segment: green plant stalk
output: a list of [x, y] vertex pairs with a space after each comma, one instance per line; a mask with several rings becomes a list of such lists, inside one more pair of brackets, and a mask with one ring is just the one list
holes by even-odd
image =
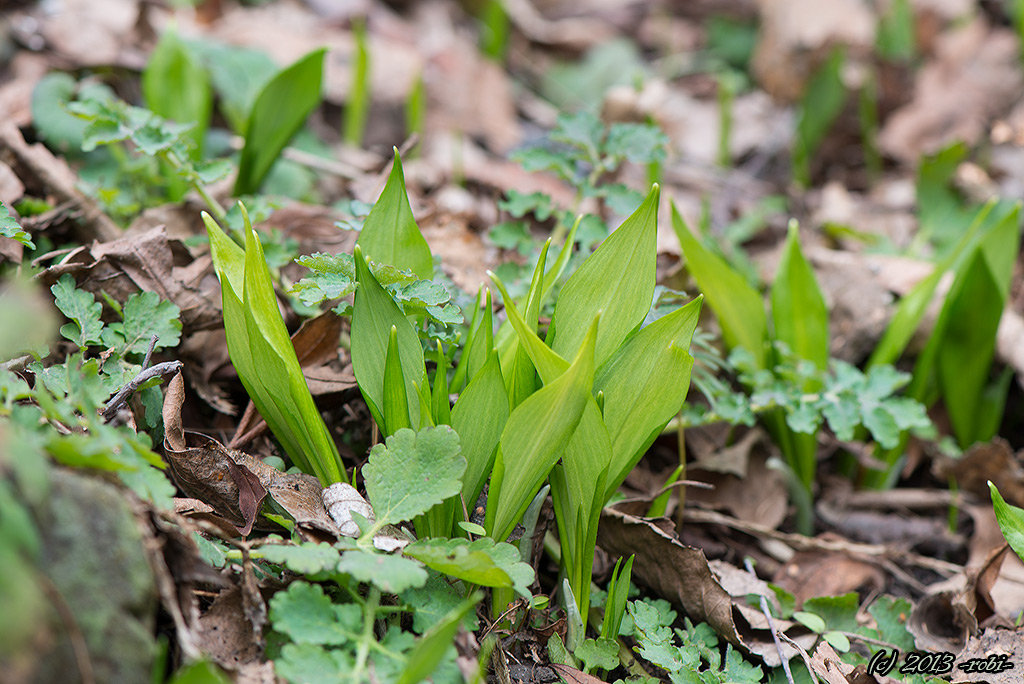
[[351, 146], [358, 147], [362, 142], [368, 117], [370, 102], [369, 90], [370, 86], [369, 74], [370, 68], [370, 58], [366, 23], [365, 19], [361, 17], [353, 21], [352, 30], [356, 48], [351, 77], [352, 83], [346, 108], [343, 136], [344, 141]]
[[730, 143], [733, 121], [733, 107], [736, 91], [735, 79], [731, 73], [723, 73], [718, 76], [717, 96], [719, 108], [719, 134], [716, 161], [719, 166], [729, 167], [731, 163]]
[[377, 609], [380, 603], [381, 591], [374, 585], [370, 583], [367, 596], [363, 608], [363, 629], [357, 649], [356, 660], [351, 675], [353, 683], [362, 681], [362, 675], [365, 671], [370, 648], [376, 641], [374, 637], [374, 626], [376, 619]]

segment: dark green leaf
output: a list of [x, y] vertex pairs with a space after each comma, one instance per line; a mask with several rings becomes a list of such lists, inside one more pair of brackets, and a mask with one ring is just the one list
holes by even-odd
[[471, 542], [461, 538], [420, 540], [409, 545], [402, 551], [405, 555], [418, 560], [433, 569], [476, 585], [492, 587], [514, 587], [520, 595], [529, 596], [527, 588], [534, 580], [534, 571], [528, 564], [522, 563], [518, 548], [506, 543], [497, 543], [486, 537]]

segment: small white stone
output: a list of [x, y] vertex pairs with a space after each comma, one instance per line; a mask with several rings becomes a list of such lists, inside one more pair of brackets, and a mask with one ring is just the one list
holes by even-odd
[[334, 483], [323, 490], [322, 497], [324, 505], [330, 516], [338, 526], [342, 535], [355, 538], [360, 536], [359, 528], [352, 516], [353, 510], [372, 522], [376, 519], [371, 506], [358, 492], [354, 487], [346, 483]]

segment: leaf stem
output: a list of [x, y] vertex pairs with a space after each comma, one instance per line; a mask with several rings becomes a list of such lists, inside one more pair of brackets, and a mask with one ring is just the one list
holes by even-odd
[[368, 595], [364, 607], [364, 617], [363, 630], [359, 641], [355, 665], [351, 674], [352, 681], [357, 682], [363, 681], [362, 675], [366, 668], [366, 664], [371, 644], [375, 641], [373, 631], [381, 594], [376, 586], [370, 585]]

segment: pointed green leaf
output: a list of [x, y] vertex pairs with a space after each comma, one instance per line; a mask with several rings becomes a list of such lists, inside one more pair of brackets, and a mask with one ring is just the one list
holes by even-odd
[[485, 527], [493, 538], [506, 539], [527, 508], [579, 423], [590, 394], [593, 382], [595, 345], [599, 318], [595, 318], [573, 363], [560, 377], [528, 397], [511, 414], [502, 434], [491, 480]]
[[1020, 558], [1024, 561], [1024, 509], [1009, 504], [1003, 499], [995, 485], [988, 481], [995, 514], [1001, 531], [1011, 548]]
[[244, 136], [245, 141], [239, 161], [239, 168], [233, 192], [236, 196], [256, 193], [264, 179], [286, 145], [300, 129], [309, 115], [320, 103], [323, 62], [326, 48], [320, 48], [309, 53], [279, 72], [262, 88], [249, 113]]
[[518, 343], [526, 352], [541, 378], [542, 382], [546, 384], [552, 381], [562, 374], [569, 367], [569, 362], [565, 360], [544, 343], [519, 311], [500, 278], [492, 272], [487, 273], [501, 293], [506, 309], [506, 314], [518, 338]]
[[[797, 223], [791, 220], [779, 268], [771, 289], [772, 317], [776, 339], [786, 343], [797, 358], [810, 361], [821, 370], [825, 370], [828, 362], [828, 311], [814, 272], [801, 251]], [[803, 390], [812, 391], [819, 388], [808, 386]]]
[[451, 407], [449, 395], [448, 373], [450, 366], [443, 350], [441, 343], [438, 339], [435, 356], [435, 378], [432, 390], [432, 412], [435, 424], [451, 424]]
[[[533, 393], [536, 388], [534, 367], [527, 352], [517, 338], [513, 337], [505, 348], [499, 350], [502, 373], [509, 396], [510, 408], [515, 408], [522, 401]], [[544, 267], [550, 243], [550, 238], [542, 248], [534, 272], [527, 298], [525, 318], [530, 329], [536, 330], [539, 315], [544, 276]]]
[[604, 393], [603, 419], [612, 441], [612, 457], [605, 498], [615, 492], [667, 422], [679, 411], [687, 394], [693, 359], [688, 350], [699, 316], [703, 299], [699, 297], [686, 305], [646, 326], [628, 340], [599, 370], [595, 378], [594, 388]]
[[758, 368], [768, 367], [765, 345], [767, 340], [767, 318], [761, 295], [750, 286], [743, 277], [734, 270], [723, 260], [709, 251], [692, 235], [674, 204], [672, 210], [673, 227], [680, 242], [687, 267], [716, 316], [722, 329], [724, 341], [729, 348], [742, 347], [751, 353]]
[[404, 428], [412, 428], [409, 418], [409, 403], [399, 353], [397, 327], [392, 325], [389, 337], [386, 353], [383, 383], [383, 407], [384, 425], [381, 430], [385, 436], [393, 434], [398, 430]]
[[603, 327], [599, 330], [595, 351], [595, 362], [599, 365], [607, 359], [631, 331], [641, 324], [650, 308], [655, 285], [657, 220], [659, 189], [655, 184], [642, 205], [590, 255], [569, 279], [559, 294], [552, 321], [554, 332], [552, 349], [563, 357], [574, 356], [583, 339], [588, 325], [598, 311], [603, 311]]
[[497, 446], [509, 414], [508, 398], [505, 389], [496, 352], [492, 351], [486, 364], [463, 391], [452, 410], [451, 424], [462, 440], [463, 453], [467, 461], [467, 467], [463, 482], [462, 494], [467, 506], [473, 506], [493, 465]]
[[370, 271], [358, 245], [355, 251], [356, 274], [359, 285], [355, 296], [352, 320], [352, 366], [359, 388], [379, 424], [384, 422], [384, 368], [387, 356], [387, 348], [392, 327], [396, 328], [399, 354], [409, 408], [408, 412], [411, 425], [420, 425], [419, 395], [414, 384], [425, 386], [427, 381], [422, 348], [416, 331], [389, 294], [380, 285]]
[[420, 278], [429, 280], [433, 274], [433, 263], [430, 250], [414, 219], [407, 194], [401, 160], [395, 148], [393, 167], [383, 191], [366, 218], [357, 242], [369, 259], [379, 263], [386, 263], [402, 269], [409, 269]]

